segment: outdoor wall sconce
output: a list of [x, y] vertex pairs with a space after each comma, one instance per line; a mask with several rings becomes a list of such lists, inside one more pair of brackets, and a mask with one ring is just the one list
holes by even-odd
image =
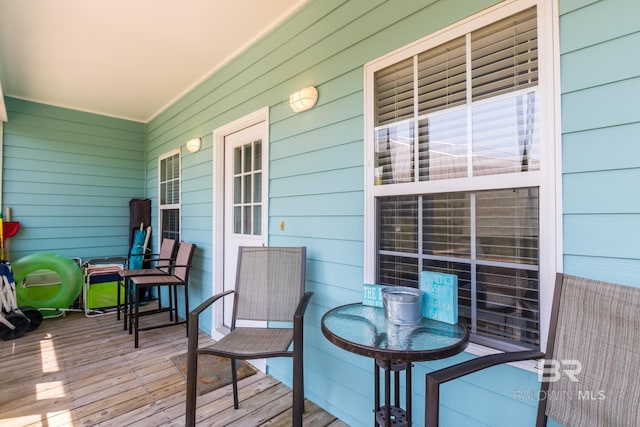
[[193, 138], [186, 143], [186, 148], [189, 152], [194, 153], [200, 150], [201, 148], [201, 139], [199, 138]]
[[301, 112], [305, 111], [314, 107], [317, 102], [318, 96], [318, 90], [314, 87], [305, 87], [291, 94], [289, 98], [289, 104], [291, 108], [294, 112]]

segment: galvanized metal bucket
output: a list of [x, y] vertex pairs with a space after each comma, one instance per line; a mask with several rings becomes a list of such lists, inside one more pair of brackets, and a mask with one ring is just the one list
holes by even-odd
[[393, 286], [381, 289], [385, 314], [388, 321], [394, 324], [403, 325], [413, 325], [421, 322], [423, 314], [422, 302], [423, 300], [423, 292], [419, 289], [400, 286]]

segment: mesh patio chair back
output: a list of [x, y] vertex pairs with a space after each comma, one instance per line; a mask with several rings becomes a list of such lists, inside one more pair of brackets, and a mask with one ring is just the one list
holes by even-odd
[[544, 427], [549, 417], [567, 426], [597, 427], [607, 426], [626, 427], [640, 427], [640, 317], [637, 312], [640, 305], [640, 288], [620, 285], [571, 275], [557, 274], [546, 352], [527, 350], [494, 354], [480, 357], [426, 374], [426, 395], [425, 426], [430, 427], [438, 426], [439, 420], [439, 388], [442, 384], [491, 367], [505, 363], [544, 358], [536, 427]]
[[[618, 285], [564, 274], [558, 305], [557, 316], [555, 334], [549, 336], [550, 346], [546, 358], [556, 362], [549, 373], [550, 379], [543, 382], [543, 396], [561, 396], [547, 399], [545, 415], [565, 425], [638, 427], [640, 423], [640, 319], [638, 312], [640, 305], [640, 288]], [[566, 375], [567, 371], [575, 375]]]
[[178, 250], [176, 254], [174, 267], [173, 268], [173, 276], [174, 276], [180, 279], [185, 283], [188, 283], [188, 277], [195, 247], [193, 243], [181, 242], [178, 247]]
[[168, 273], [169, 268], [168, 267], [173, 261], [173, 256], [175, 251], [176, 243], [175, 239], [163, 238], [158, 256], [157, 258], [156, 267], [157, 268]]
[[235, 327], [235, 320], [276, 321], [291, 322], [297, 307], [304, 292], [304, 275], [305, 247], [241, 247], [239, 251], [236, 280], [236, 291], [234, 305], [235, 312], [233, 318]]

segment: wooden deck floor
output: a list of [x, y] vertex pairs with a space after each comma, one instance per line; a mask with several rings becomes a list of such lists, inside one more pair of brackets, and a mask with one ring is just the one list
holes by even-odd
[[[0, 341], [0, 425], [6, 426], [179, 426], [184, 425], [185, 397], [185, 379], [169, 359], [186, 351], [185, 325], [142, 332], [140, 349], [134, 350], [132, 337], [125, 332], [113, 315], [86, 318], [83, 313], [72, 312], [63, 317], [45, 320], [39, 328], [16, 340]], [[287, 426], [291, 424], [291, 390], [268, 375], [259, 373], [240, 381], [240, 409], [234, 411], [230, 385], [198, 397], [198, 426]], [[342, 427], [346, 425], [311, 402], [306, 400], [304, 426], [320, 426]], [[203, 335], [203, 340], [211, 339]]]

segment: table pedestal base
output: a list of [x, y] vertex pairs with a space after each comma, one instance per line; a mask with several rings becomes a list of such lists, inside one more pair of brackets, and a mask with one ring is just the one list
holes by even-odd
[[[412, 422], [411, 415], [412, 410], [411, 393], [411, 362], [400, 362], [385, 360], [375, 360], [374, 365], [375, 421], [375, 425], [390, 427], [402, 427], [411, 426]], [[406, 390], [405, 401], [406, 410], [400, 407], [400, 371], [405, 373]], [[380, 404], [380, 369], [384, 370], [384, 401], [383, 405]], [[392, 392], [391, 383], [391, 375], [392, 371], [394, 375], [394, 386]], [[392, 394], [394, 402], [392, 404]]]
[[[393, 406], [390, 409], [390, 426], [397, 427], [408, 427], [409, 425], [406, 412], [403, 409]], [[378, 410], [375, 415], [377, 424], [381, 426], [386, 426], [386, 408], [383, 407]]]

